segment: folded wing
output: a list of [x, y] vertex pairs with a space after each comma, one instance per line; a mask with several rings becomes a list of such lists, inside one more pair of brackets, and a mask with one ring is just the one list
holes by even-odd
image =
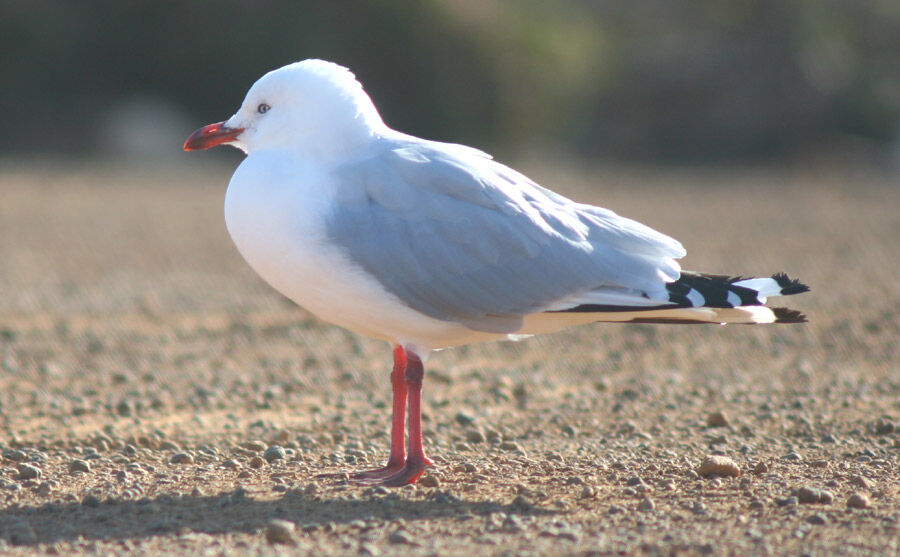
[[343, 165], [334, 171], [338, 189], [335, 209], [326, 223], [329, 237], [352, 261], [410, 307], [435, 319], [458, 322], [481, 332], [510, 333], [521, 329], [524, 315], [544, 311], [556, 311], [586, 303], [664, 304], [669, 300], [666, 285], [679, 277], [680, 268], [674, 259], [685, 255], [680, 243], [642, 224], [601, 208], [579, 204], [543, 188], [522, 175], [477, 151], [413, 139], [387, 140], [377, 155]]

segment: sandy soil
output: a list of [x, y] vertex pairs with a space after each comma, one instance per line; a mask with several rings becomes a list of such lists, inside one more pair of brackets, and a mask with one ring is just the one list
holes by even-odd
[[[742, 275], [786, 270], [813, 286], [810, 294], [781, 300], [809, 314], [809, 325], [760, 327], [588, 326], [517, 343], [492, 343], [436, 353], [429, 362], [425, 393], [427, 447], [437, 466], [416, 486], [394, 489], [360, 487], [314, 475], [375, 465], [387, 454], [390, 347], [326, 325], [277, 295], [247, 268], [229, 242], [220, 213], [229, 168], [138, 169], [4, 168], [0, 176], [0, 552], [335, 554], [897, 554], [900, 537], [900, 280], [900, 191], [891, 180], [857, 172], [569, 171], [539, 168], [531, 174], [565, 193], [612, 208], [680, 238], [689, 250], [685, 268]], [[712, 454], [731, 459], [718, 476], [701, 477], [700, 464]]]

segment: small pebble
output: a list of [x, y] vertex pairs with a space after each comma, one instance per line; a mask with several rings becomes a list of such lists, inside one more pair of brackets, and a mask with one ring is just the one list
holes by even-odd
[[170, 458], [169, 462], [173, 464], [190, 464], [194, 462], [193, 456], [188, 453], [181, 452], [177, 453]]
[[285, 449], [280, 446], [276, 445], [272, 445], [265, 450], [264, 456], [265, 460], [270, 463], [276, 460], [284, 460], [286, 457], [286, 453]]
[[766, 474], [769, 470], [769, 466], [764, 462], [760, 462], [754, 466], [753, 473], [756, 475]]
[[271, 544], [277, 544], [296, 545], [296, 540], [294, 536], [296, 528], [295, 524], [288, 521], [276, 519], [268, 521], [265, 532], [266, 540]]
[[475, 418], [468, 414], [464, 412], [460, 411], [455, 415], [455, 421], [460, 425], [464, 427], [470, 426], [475, 422]]
[[820, 498], [820, 491], [817, 489], [809, 487], [802, 487], [797, 490], [797, 497], [800, 503], [818, 503]]
[[722, 411], [712, 412], [713, 413], [708, 414], [707, 419], [707, 427], [715, 428], [716, 427], [725, 427], [730, 424], [729, 420], [726, 414]]
[[70, 473], [78, 472], [89, 473], [91, 469], [89, 462], [79, 459], [75, 459], [69, 462], [68, 469]]
[[159, 446], [159, 450], [170, 451], [179, 451], [180, 447], [176, 443], [169, 441], [162, 441]]
[[710, 440], [710, 446], [727, 444], [729, 440], [727, 436], [725, 435], [721, 435], [715, 437]]
[[737, 464], [730, 458], [718, 455], [713, 455], [707, 457], [701, 464], [697, 471], [702, 477], [719, 476], [737, 477], [742, 474], [741, 470]]
[[42, 470], [35, 466], [28, 464], [23, 464], [18, 467], [19, 472], [16, 478], [22, 480], [37, 479], [41, 478], [42, 474]]
[[867, 489], [871, 489], [873, 482], [867, 478], [858, 475], [850, 478], [850, 484], [856, 487]]
[[235, 469], [241, 468], [241, 463], [238, 461], [234, 459], [229, 459], [222, 462], [222, 466], [226, 468]]
[[14, 449], [9, 450], [5, 450], [3, 453], [3, 457], [8, 460], [14, 462], [24, 462], [27, 458], [26, 453], [20, 450]]
[[505, 441], [499, 445], [499, 449], [506, 451], [521, 451], [521, 447], [518, 443], [511, 441]]
[[374, 556], [380, 555], [380, 552], [377, 547], [373, 544], [369, 542], [361, 542], [359, 545], [359, 554], [363, 555]]
[[262, 441], [258, 440], [253, 440], [243, 443], [242, 446], [244, 448], [253, 451], [258, 451], [256, 452], [265, 451], [267, 448], [269, 446]]
[[817, 513], [806, 518], [806, 522], [816, 525], [821, 525], [826, 524], [827, 520], [825, 516], [821, 513]]
[[482, 443], [486, 441], [486, 438], [483, 432], [477, 429], [471, 429], [466, 432], [466, 441], [470, 443]]
[[872, 505], [871, 501], [867, 495], [859, 492], [851, 494], [847, 501], [847, 507], [852, 508], [859, 509], [863, 509], [870, 508]]
[[133, 402], [129, 400], [121, 400], [117, 405], [115, 409], [117, 413], [121, 416], [126, 417], [131, 416], [134, 412], [135, 407]]
[[391, 533], [388, 537], [388, 542], [392, 544], [417, 545], [414, 538], [408, 531], [402, 529], [398, 529]]
[[879, 418], [875, 425], [875, 430], [876, 434], [881, 435], [888, 435], [896, 431], [897, 429], [894, 423], [890, 419], [886, 418]]
[[441, 484], [439, 480], [436, 476], [428, 474], [422, 477], [418, 482], [418, 484], [424, 487], [437, 487]]
[[800, 502], [806, 504], [829, 504], [833, 502], [833, 493], [808, 486], [803, 486], [797, 490], [797, 497]]
[[290, 432], [286, 430], [280, 430], [271, 443], [274, 445], [279, 445], [284, 444], [288, 442], [290, 438]]
[[651, 511], [655, 509], [655, 505], [654, 501], [650, 498], [646, 496], [639, 504], [637, 508], [641, 511]]
[[250, 460], [249, 465], [250, 467], [256, 469], [262, 468], [266, 464], [266, 460], [259, 456], [255, 456]]

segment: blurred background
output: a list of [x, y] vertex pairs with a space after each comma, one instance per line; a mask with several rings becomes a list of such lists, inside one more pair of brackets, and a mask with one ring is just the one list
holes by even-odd
[[547, 149], [597, 160], [636, 163], [709, 163], [810, 161], [845, 162], [897, 169], [900, 152], [900, 6], [896, 0], [762, 0], [670, 2], [664, 0], [606, 1], [419, 0], [312, 2], [226, 0], [207, 2], [150, 0], [112, 1], [0, 1], [0, 107], [5, 121], [0, 146], [3, 158], [39, 156], [179, 157], [182, 139], [199, 125], [224, 119], [236, 109], [249, 85], [264, 72], [296, 60], [317, 56], [338, 62], [354, 70], [392, 127], [430, 138], [473, 144], [507, 158]]

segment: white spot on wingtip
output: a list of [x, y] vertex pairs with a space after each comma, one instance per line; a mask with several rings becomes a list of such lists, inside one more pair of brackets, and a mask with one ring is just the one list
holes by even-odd
[[692, 288], [688, 293], [686, 297], [691, 303], [693, 307], [700, 307], [704, 306], [705, 302], [705, 297], [697, 290]]

